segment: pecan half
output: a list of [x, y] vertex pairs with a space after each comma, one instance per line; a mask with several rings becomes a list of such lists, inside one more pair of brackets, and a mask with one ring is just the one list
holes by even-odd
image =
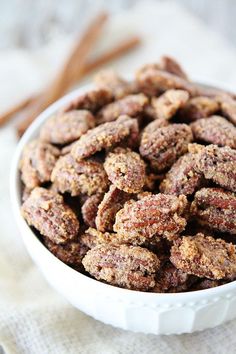
[[156, 255], [149, 251], [140, 247], [122, 245], [118, 246], [106, 245], [100, 245], [93, 248], [87, 253], [82, 262], [87, 272], [97, 279], [102, 280], [110, 284], [135, 290], [140, 290], [144, 291], [154, 287], [155, 283], [154, 276], [155, 278], [155, 273], [159, 267], [160, 263]]
[[117, 119], [120, 115], [127, 115], [131, 117], [137, 117], [142, 113], [145, 106], [148, 102], [148, 98], [143, 94], [142, 93], [134, 95], [129, 95], [121, 99], [111, 103], [100, 110], [97, 115], [97, 123], [99, 124], [113, 121]]
[[105, 123], [95, 128], [90, 130], [80, 138], [76, 144], [72, 148], [71, 152], [75, 159], [78, 160], [88, 157], [103, 149], [109, 148], [116, 145], [116, 144], [124, 139], [129, 137], [133, 139], [132, 132], [136, 136], [138, 128], [136, 119], [132, 119], [127, 116], [120, 116], [117, 120], [113, 122]]
[[92, 195], [92, 194], [105, 192], [108, 187], [108, 180], [104, 169], [102, 164], [98, 162], [91, 160], [85, 160], [77, 161], [69, 154], [59, 158], [52, 172], [51, 179], [53, 183], [61, 193], [69, 192], [72, 196], [76, 196], [82, 193], [83, 194]]
[[103, 198], [103, 194], [95, 194], [91, 196], [87, 198], [87, 199], [84, 203], [81, 208], [82, 216], [85, 223], [87, 225], [91, 227], [95, 227], [95, 219], [97, 215], [98, 209], [98, 207], [101, 202]]
[[190, 195], [194, 193], [196, 189], [200, 187], [203, 181], [203, 177], [201, 173], [195, 170], [195, 154], [187, 153], [179, 158], [172, 166], [161, 183], [159, 188], [162, 193], [179, 195], [181, 194], [186, 195]]
[[118, 75], [114, 70], [110, 69], [100, 70], [96, 75], [94, 79], [95, 83], [99, 87], [104, 87], [109, 89], [113, 94], [116, 100], [124, 97], [131, 94], [136, 93], [137, 89], [134, 83], [130, 82], [127, 81]]
[[134, 152], [129, 149], [116, 148], [113, 152], [109, 153], [105, 161], [104, 166], [106, 172], [110, 181], [118, 188], [128, 193], [137, 193], [141, 191], [145, 183], [146, 174], [145, 173], [145, 164], [138, 153]]
[[113, 101], [113, 95], [111, 91], [107, 88], [102, 87], [104, 88], [97, 88], [84, 93], [80, 95], [64, 108], [63, 112], [67, 112], [73, 110], [87, 110], [93, 113], [95, 113], [100, 109], [107, 104], [108, 104]]
[[221, 146], [228, 146], [232, 148], [236, 149], [236, 127], [224, 118], [220, 116], [211, 116], [213, 117], [204, 118], [200, 119], [190, 125], [195, 139], [200, 141]]
[[117, 233], [123, 237], [124, 241], [134, 244], [141, 244], [154, 236], [163, 236], [170, 240], [174, 239], [185, 229], [186, 222], [185, 218], [182, 216], [187, 206], [187, 201], [186, 197], [182, 195], [178, 197], [171, 195], [158, 194], [147, 196], [137, 201], [127, 202], [124, 206], [116, 215], [116, 221], [113, 228]]
[[155, 65], [146, 65], [137, 71], [136, 76], [136, 81], [138, 86], [141, 91], [148, 95], [155, 96], [170, 89], [181, 89], [186, 91], [191, 95], [189, 96], [194, 96], [198, 95], [199, 91], [198, 87], [192, 83], [174, 74], [161, 70]]
[[230, 190], [236, 193], [236, 151], [228, 147], [219, 147], [215, 145], [208, 145], [210, 146], [199, 148], [196, 158], [196, 171], [203, 173], [205, 178], [211, 180], [222, 187]]
[[102, 232], [94, 228], [90, 227], [85, 232], [80, 238], [81, 242], [87, 247], [91, 249], [98, 245], [104, 244], [108, 244], [117, 245], [122, 244], [122, 241], [117, 234], [108, 232]]
[[190, 99], [184, 107], [179, 112], [179, 117], [181, 121], [189, 123], [197, 120], [203, 118], [208, 117], [214, 114], [218, 111], [220, 107], [218, 102], [216, 98], [212, 98], [204, 96], [198, 96], [200, 97], [195, 97]]
[[60, 154], [59, 149], [47, 143], [42, 142], [38, 140], [34, 140], [26, 145], [23, 152], [20, 163], [21, 178], [27, 188], [32, 189], [37, 186], [40, 186], [42, 183], [50, 181], [51, 173], [58, 158]]
[[213, 237], [204, 235], [200, 233], [194, 236], [185, 236], [181, 239], [176, 240], [171, 249], [171, 255], [170, 260], [177, 268], [189, 274], [192, 274], [201, 277], [212, 279], [234, 279], [236, 276], [236, 257], [235, 246], [220, 239], [215, 240]]
[[191, 212], [195, 217], [200, 224], [208, 226], [209, 228], [224, 232], [228, 232], [232, 234], [236, 234], [236, 196], [233, 192], [226, 191], [220, 188], [203, 188], [195, 194], [194, 200], [191, 206]]
[[123, 191], [117, 188], [113, 185], [111, 185], [109, 191], [105, 194], [103, 199], [99, 205], [95, 222], [98, 230], [103, 232], [108, 230], [109, 231], [113, 231], [113, 226], [115, 222], [115, 217], [117, 212], [124, 206], [125, 202], [129, 200], [131, 198], [130, 194], [126, 193]]
[[189, 98], [189, 95], [187, 91], [170, 89], [171, 90], [168, 90], [160, 96], [158, 97], [153, 97], [151, 101], [152, 105], [154, 108], [156, 112], [157, 117], [161, 119], [166, 119], [168, 120], [172, 118], [180, 108], [184, 107]]
[[44, 236], [49, 238], [53, 242], [58, 244], [66, 242], [75, 238], [79, 230], [79, 222], [72, 209], [67, 206], [60, 195], [41, 187], [36, 187], [21, 207], [22, 214], [29, 225], [34, 227]]
[[151, 134], [157, 130], [158, 129], [169, 125], [169, 124], [168, 120], [164, 119], [156, 119], [150, 123], [143, 129], [142, 134], [142, 135], [147, 134]]
[[194, 280], [194, 277], [181, 270], [176, 268], [173, 264], [168, 261], [160, 268], [161, 269], [157, 272], [156, 279], [156, 284], [152, 291], [153, 292], [161, 293], [166, 292], [179, 292], [188, 290], [192, 284]]
[[73, 110], [64, 113], [60, 112], [50, 117], [42, 127], [40, 133], [40, 138], [44, 141], [49, 142], [55, 144], [60, 144], [62, 145], [70, 143], [80, 138], [82, 135], [95, 126], [95, 119], [93, 115], [89, 111], [85, 110]]
[[49, 239], [48, 238], [44, 238], [44, 243], [51, 253], [53, 254], [59, 259], [66, 264], [70, 265], [78, 270], [82, 270], [82, 260], [85, 255], [89, 249], [89, 248], [79, 242], [79, 238], [78, 240], [70, 241], [65, 244], [57, 244], [53, 242]]
[[161, 69], [175, 75], [187, 80], [188, 78], [187, 74], [186, 73], [181, 66], [177, 61], [177, 60], [169, 56], [162, 56], [160, 60], [159, 65]]
[[192, 133], [190, 127], [185, 124], [172, 124], [158, 129], [152, 133], [147, 133], [143, 134], [141, 141], [140, 148], [140, 153], [143, 157], [149, 161], [153, 169], [157, 171], [157, 172], [161, 172], [167, 169], [182, 155], [187, 152], [188, 148], [188, 144], [192, 141]]
[[220, 107], [222, 112], [232, 123], [236, 125], [236, 100], [228, 96], [224, 96], [222, 97], [218, 97], [218, 99], [220, 103]]

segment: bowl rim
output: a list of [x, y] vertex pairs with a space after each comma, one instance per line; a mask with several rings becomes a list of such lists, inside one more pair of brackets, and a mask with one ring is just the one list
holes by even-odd
[[[211, 298], [215, 296], [219, 297], [226, 294], [230, 296], [233, 295], [229, 293], [236, 290], [236, 280], [229, 283], [212, 288], [187, 292], [169, 293], [162, 293], [144, 292], [122, 288], [107, 284], [87, 276], [75, 270], [60, 260], [50, 252], [38, 238], [28, 225], [22, 216], [20, 211], [21, 203], [20, 182], [19, 163], [24, 146], [33, 139], [38, 136], [39, 129], [44, 122], [54, 113], [80, 95], [94, 88], [94, 84], [88, 84], [80, 87], [67, 94], [51, 105], [38, 116], [26, 131], [18, 143], [12, 160], [10, 174], [10, 196], [14, 217], [19, 229], [24, 229], [26, 233], [31, 235], [34, 240], [35, 245], [50, 258], [52, 262], [55, 262], [59, 265], [65, 267], [65, 271], [70, 272], [74, 277], [81, 278], [81, 277], [101, 291], [109, 289], [110, 295], [115, 295], [121, 298], [128, 296], [128, 298], [135, 296], [136, 300], [138, 296], [147, 299], [147, 301], [154, 299], [166, 300], [167, 303], [171, 301], [172, 302], [178, 301], [182, 303], [194, 300], [202, 300], [207, 298]], [[221, 88], [233, 92], [234, 88], [230, 85], [226, 85], [219, 81], [215, 80], [207, 80], [207, 84], [202, 84], [209, 86]], [[204, 79], [199, 78], [194, 80], [195, 82], [204, 83]], [[21, 234], [24, 244], [25, 241]]]

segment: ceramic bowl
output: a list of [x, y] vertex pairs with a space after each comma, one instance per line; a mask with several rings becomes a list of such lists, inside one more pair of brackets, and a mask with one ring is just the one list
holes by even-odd
[[[181, 293], [148, 293], [118, 288], [95, 280], [79, 273], [62, 262], [47, 250], [24, 220], [20, 213], [21, 197], [21, 185], [18, 167], [23, 148], [28, 142], [37, 137], [41, 126], [52, 114], [78, 96], [91, 88], [91, 86], [87, 86], [78, 89], [59, 100], [43, 112], [28, 129], [18, 144], [12, 165], [10, 181], [11, 199], [14, 215], [24, 243], [30, 255], [47, 280], [49, 284], [67, 299], [73, 306], [96, 319], [108, 324], [127, 330], [138, 332], [157, 334], [174, 334], [189, 333], [217, 326], [236, 317], [236, 281], [211, 289]], [[210, 83], [212, 86], [219, 87], [225, 86], [220, 84]]]

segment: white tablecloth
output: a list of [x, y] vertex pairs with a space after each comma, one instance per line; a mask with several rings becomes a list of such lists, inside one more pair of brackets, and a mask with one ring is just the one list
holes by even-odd
[[[16, 146], [16, 141], [13, 125], [0, 129], [0, 353], [41, 354], [53, 353], [60, 354], [89, 353], [150, 353], [215, 353], [234, 353], [236, 344], [236, 321], [199, 333], [176, 336], [160, 336], [136, 334], [113, 328], [96, 321], [75, 309], [70, 305], [48, 285], [26, 252], [12, 216], [8, 187], [11, 159]], [[198, 20], [176, 5], [166, 2], [159, 4], [147, 2], [139, 5], [130, 12], [116, 16], [109, 24], [109, 30], [105, 31], [103, 43], [98, 51], [107, 46], [116, 38], [121, 38], [129, 33], [140, 33], [144, 38], [144, 46], [115, 63], [114, 67], [122, 72], [131, 72], [142, 63], [154, 60], [164, 53], [176, 56], [183, 64], [190, 75], [207, 81], [216, 79], [236, 87], [235, 50], [222, 38], [215, 34]], [[43, 86], [48, 78], [54, 74], [70, 45], [71, 39], [60, 39], [41, 51], [33, 53], [15, 51], [2, 53], [0, 57], [0, 111], [30, 92]]]

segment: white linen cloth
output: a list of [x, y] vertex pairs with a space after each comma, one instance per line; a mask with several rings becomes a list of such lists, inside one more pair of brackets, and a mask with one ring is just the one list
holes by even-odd
[[[235, 353], [236, 341], [236, 320], [217, 328], [198, 333], [175, 336], [157, 336], [131, 333], [105, 325], [87, 316], [74, 308], [48, 285], [26, 252], [13, 219], [9, 196], [9, 175], [11, 159], [17, 144], [13, 124], [0, 130], [0, 354], [49, 354], [100, 353], [104, 354], [127, 353], [215, 353]], [[140, 33], [144, 39], [143, 47], [114, 63], [114, 67], [122, 73], [132, 72], [141, 64], [155, 60], [162, 54], [166, 53], [176, 56], [182, 63], [190, 75], [207, 81], [216, 79], [236, 86], [236, 77], [235, 64], [236, 52], [225, 40], [208, 29], [197, 19], [178, 6], [167, 2], [160, 3], [146, 2], [138, 5], [131, 11], [115, 16], [110, 23], [99, 52], [115, 39], [121, 38], [129, 33]], [[70, 45], [71, 39], [65, 38], [57, 41], [40, 52], [28, 53], [20, 51], [3, 52], [0, 57], [0, 109], [2, 110], [43, 85], [54, 74]]]

